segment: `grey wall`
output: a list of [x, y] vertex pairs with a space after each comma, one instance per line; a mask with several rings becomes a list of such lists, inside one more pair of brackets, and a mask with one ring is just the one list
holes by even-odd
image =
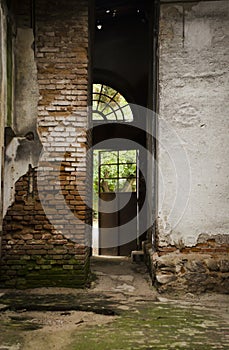
[[[205, 238], [218, 235], [225, 235], [229, 233], [227, 216], [229, 211], [228, 198], [228, 147], [229, 143], [228, 128], [229, 87], [228, 83], [229, 33], [229, 4], [227, 0], [193, 3], [165, 4], [161, 6], [160, 37], [160, 92], [159, 165], [159, 245], [164, 246], [171, 244], [193, 246]], [[165, 129], [163, 119], [169, 123]], [[190, 168], [190, 186], [188, 177], [189, 173]], [[174, 201], [178, 198], [178, 204]]]

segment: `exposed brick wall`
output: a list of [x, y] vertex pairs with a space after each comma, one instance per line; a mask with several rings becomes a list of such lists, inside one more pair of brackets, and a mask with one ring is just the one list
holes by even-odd
[[[2, 250], [1, 273], [1, 281], [3, 286], [15, 286], [19, 287], [53, 285], [79, 287], [84, 285], [87, 281], [89, 269], [89, 253], [88, 230], [85, 223], [90, 223], [91, 217], [91, 212], [87, 204], [90, 200], [89, 184], [90, 174], [90, 163], [87, 158], [87, 148], [91, 138], [87, 136], [88, 118], [87, 110], [88, 100], [88, 4], [87, 0], [51, 1], [38, 0], [36, 4], [36, 25], [35, 58], [37, 63], [39, 92], [40, 96], [38, 108], [38, 130], [40, 138], [47, 156], [38, 167], [38, 172], [32, 169], [16, 183], [15, 203], [9, 208], [5, 218]], [[27, 6], [23, 6], [23, 24], [25, 17]], [[37, 176], [39, 180], [37, 188]], [[31, 192], [31, 181], [33, 188]], [[43, 199], [43, 209], [41, 204]], [[77, 223], [74, 218], [78, 219]]]
[[202, 292], [211, 291], [223, 293], [229, 293], [229, 245], [227, 236], [217, 236], [216, 239], [207, 239], [204, 243], [199, 243], [193, 247], [177, 247], [173, 246], [163, 247], [159, 247], [157, 252], [148, 251], [149, 263], [153, 279], [160, 292], [169, 292], [173, 291], [190, 292]]
[[20, 178], [16, 184], [15, 202], [8, 210], [7, 214], [4, 218], [1, 267], [1, 273], [0, 280], [2, 286], [11, 287], [17, 287], [21, 288], [26, 287], [53, 286], [79, 287], [86, 283], [87, 279], [88, 267], [85, 257], [87, 250], [84, 245], [78, 245], [74, 242], [68, 239], [62, 234], [54, 229], [52, 225], [47, 218], [39, 199], [36, 183], [36, 170], [30, 168], [27, 174]]
[[201, 254], [197, 253], [181, 253], [176, 251], [160, 256], [157, 254], [152, 254], [151, 258], [152, 266], [152, 270], [156, 286], [160, 292], [169, 292], [173, 291], [198, 293], [207, 292], [229, 293], [229, 261], [228, 254], [215, 254], [205, 253]]
[[[88, 97], [88, 1], [58, 1], [58, 7], [55, 1], [39, 1], [36, 9], [37, 17], [37, 30], [36, 53], [38, 69], [38, 78], [40, 94], [38, 125], [43, 145], [48, 151], [54, 160], [58, 157], [65, 157], [65, 161], [61, 163], [60, 175], [62, 192], [70, 208], [83, 223], [72, 228], [78, 243], [83, 243], [85, 238], [85, 223], [88, 219], [89, 212], [85, 204], [87, 194], [86, 183], [88, 171], [87, 166], [87, 137], [88, 117], [87, 113]], [[77, 183], [77, 190], [74, 189]]]
[[159, 256], [162, 256], [172, 252], [179, 252], [183, 254], [199, 253], [200, 254], [217, 254], [221, 253], [224, 254], [228, 254], [229, 252], [229, 244], [226, 242], [219, 242], [218, 243], [216, 239], [210, 238], [212, 239], [207, 239], [206, 242], [200, 243], [199, 243], [193, 247], [180, 247], [180, 248], [173, 246], [162, 247], [158, 247], [158, 248], [157, 252]]

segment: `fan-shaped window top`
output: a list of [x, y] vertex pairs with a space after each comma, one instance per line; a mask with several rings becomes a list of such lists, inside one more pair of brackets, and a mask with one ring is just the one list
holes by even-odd
[[110, 87], [106, 85], [100, 84], [93, 84], [93, 121], [120, 121], [129, 122], [133, 121], [133, 114], [131, 109], [128, 103], [124, 97], [117, 91]]

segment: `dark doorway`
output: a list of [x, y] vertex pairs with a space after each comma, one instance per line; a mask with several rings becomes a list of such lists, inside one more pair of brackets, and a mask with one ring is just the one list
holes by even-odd
[[129, 102], [141, 105], [146, 107], [148, 95], [148, 84], [150, 65], [150, 47], [149, 40], [150, 36], [149, 29], [150, 26], [149, 21], [151, 11], [152, 1], [144, 0], [132, 0], [126, 1], [114, 0], [110, 1], [96, 0], [96, 12], [95, 35], [93, 58], [93, 82], [105, 83], [112, 86], [121, 93], [126, 96]]
[[[93, 106], [92, 121], [93, 129], [92, 136], [94, 149], [101, 151], [109, 151], [105, 148], [101, 150], [101, 142], [110, 138], [125, 138], [134, 140], [147, 149], [146, 133], [142, 131], [147, 129], [145, 116], [135, 112], [128, 104], [133, 104], [145, 107], [150, 106], [149, 98], [151, 91], [152, 49], [152, 1], [146, 0], [129, 0], [125, 1], [114, 0], [110, 1], [95, 0], [95, 14], [92, 75], [93, 86]], [[111, 241], [116, 243], [110, 248], [101, 248], [98, 252], [104, 255], [130, 255], [132, 250], [141, 249], [141, 242], [146, 239], [147, 233], [143, 232], [139, 238], [137, 234], [139, 227], [138, 206], [145, 198], [145, 186], [147, 179], [138, 180], [137, 191], [124, 192], [118, 190], [114, 191], [100, 191], [100, 183], [98, 187], [97, 199], [98, 215], [98, 222], [99, 244], [102, 245], [107, 238], [102, 228], [118, 226]], [[120, 246], [120, 236], [125, 233], [119, 228], [121, 222], [130, 222], [132, 232], [138, 237], [127, 244]], [[126, 200], [127, 192], [129, 196], [129, 201], [124, 210], [114, 210], [112, 215], [103, 212], [103, 206], [110, 202], [116, 197], [119, 204]], [[138, 160], [147, 171], [148, 162], [139, 151]], [[119, 99], [120, 107], [115, 104], [116, 93], [123, 97], [127, 104]], [[119, 152], [124, 148], [116, 146], [114, 151]], [[96, 102], [100, 99], [102, 107]], [[94, 98], [96, 92], [98, 98]], [[139, 122], [142, 127], [138, 128]]]
[[100, 230], [99, 235], [99, 244], [100, 248], [99, 253], [102, 255], [130, 255], [131, 251], [137, 249], [138, 243], [138, 204], [139, 186], [138, 163], [138, 152], [135, 150], [126, 150], [118, 151], [114, 150], [104, 151], [98, 152], [99, 164], [98, 170], [99, 174], [99, 191], [98, 212], [99, 226]]

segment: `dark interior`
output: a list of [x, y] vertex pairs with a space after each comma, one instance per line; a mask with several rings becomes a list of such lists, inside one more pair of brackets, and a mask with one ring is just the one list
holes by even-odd
[[[151, 1], [145, 0], [114, 1], [95, 0], [95, 15], [93, 29], [92, 72], [92, 82], [108, 85], [122, 94], [129, 103], [146, 107], [149, 105], [148, 97], [149, 93], [150, 59], [151, 55], [150, 50], [150, 31]], [[134, 121], [129, 123], [109, 123], [109, 127], [106, 123], [93, 123], [93, 145], [95, 148], [98, 143], [111, 138], [122, 138], [132, 140], [146, 148], [146, 134], [142, 129], [137, 127], [139, 121], [144, 128], [145, 126], [145, 116], [134, 112]], [[139, 196], [139, 201], [142, 202], [145, 197], [145, 188], [144, 184], [146, 179], [140, 179]], [[137, 245], [130, 241], [129, 248], [125, 245], [125, 254], [128, 255], [128, 250], [137, 249]], [[142, 156], [141, 162], [145, 163], [144, 157]], [[142, 241], [145, 236], [140, 237]], [[147, 163], [143, 166], [147, 167]], [[110, 252], [112, 255], [112, 248]]]

